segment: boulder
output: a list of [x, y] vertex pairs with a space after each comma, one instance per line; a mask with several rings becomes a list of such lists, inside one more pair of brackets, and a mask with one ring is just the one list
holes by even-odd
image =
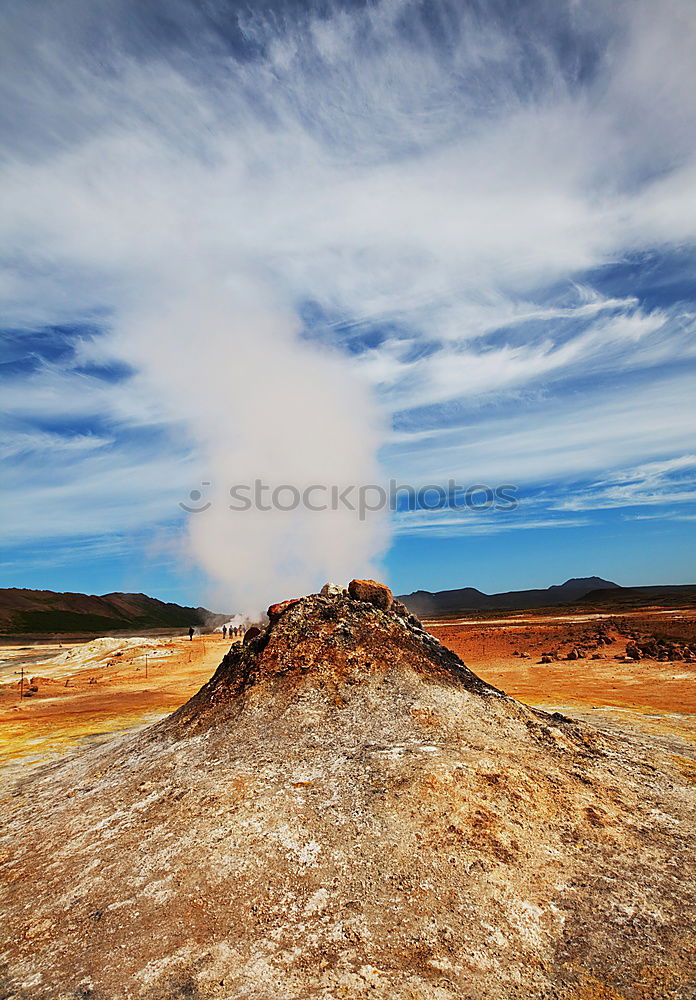
[[321, 589], [320, 594], [325, 597], [338, 596], [342, 595], [344, 589], [332, 582], [325, 583]]
[[388, 611], [391, 609], [393, 602], [393, 596], [391, 590], [385, 585], [372, 580], [365, 580], [353, 579], [348, 586], [349, 594], [353, 599], [370, 603], [383, 610]]
[[252, 626], [245, 631], [243, 639], [243, 644], [246, 645], [253, 640], [262, 634], [262, 630], [256, 626]]
[[285, 601], [276, 603], [272, 605], [267, 609], [267, 613], [270, 623], [273, 624], [277, 621], [286, 609], [298, 603], [298, 599], [289, 599]]

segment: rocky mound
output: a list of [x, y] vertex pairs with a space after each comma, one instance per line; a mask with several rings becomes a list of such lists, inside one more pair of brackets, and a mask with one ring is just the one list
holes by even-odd
[[637, 748], [561, 717], [532, 711], [481, 681], [397, 604], [386, 607], [334, 591], [277, 606], [267, 630], [230, 650], [212, 679], [172, 717], [134, 736], [122, 737], [36, 772], [5, 803], [7, 818], [2, 844], [4, 997], [182, 1000], [283, 1000], [378, 997], [399, 1000], [492, 1000], [685, 998], [695, 986], [687, 965], [693, 950], [693, 859], [687, 839], [692, 789], [675, 760], [642, 756]]

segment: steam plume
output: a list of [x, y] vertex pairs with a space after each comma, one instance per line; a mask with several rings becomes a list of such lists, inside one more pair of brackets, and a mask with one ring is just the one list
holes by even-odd
[[[311, 592], [327, 579], [347, 580], [350, 576], [370, 570], [389, 535], [384, 511], [363, 517], [343, 506], [333, 511], [321, 489], [312, 494], [314, 506], [328, 505], [328, 510], [231, 509], [230, 487], [251, 485], [257, 478], [272, 489], [285, 484], [303, 492], [310, 485], [347, 487], [380, 481], [376, 455], [381, 440], [382, 418], [367, 386], [348, 372], [342, 356], [300, 340], [297, 320], [290, 309], [262, 305], [274, 301], [270, 291], [250, 282], [226, 287], [206, 280], [171, 295], [166, 309], [159, 300], [123, 318], [116, 342], [121, 353], [135, 360], [148, 385], [198, 439], [201, 467], [211, 485], [202, 491], [200, 506], [212, 506], [190, 516], [190, 544], [195, 557], [218, 586], [217, 599], [251, 614], [287, 594]], [[288, 506], [292, 498], [286, 490], [281, 496], [282, 506]], [[263, 506], [270, 506], [267, 490]]]

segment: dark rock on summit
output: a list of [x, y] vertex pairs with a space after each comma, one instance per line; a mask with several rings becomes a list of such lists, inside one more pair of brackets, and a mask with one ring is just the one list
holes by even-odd
[[383, 610], [388, 611], [392, 608], [393, 596], [391, 590], [385, 585], [372, 580], [363, 580], [355, 579], [350, 582], [348, 589], [350, 595], [353, 599], [370, 603]]

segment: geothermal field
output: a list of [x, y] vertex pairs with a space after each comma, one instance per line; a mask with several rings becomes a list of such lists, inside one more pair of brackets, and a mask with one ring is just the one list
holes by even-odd
[[642, 609], [609, 614], [561, 609], [419, 622], [382, 584], [354, 580], [348, 590], [327, 586], [322, 594], [272, 605], [267, 620], [230, 645], [219, 633], [189, 637], [110, 637], [70, 644], [4, 648], [2, 777], [3, 995], [8, 997], [259, 998], [524, 998], [682, 1000], [694, 994], [694, 869], [696, 609]]
[[696, 1000], [696, 0], [2, 0], [0, 13], [0, 1000]]
[[[487, 616], [483, 613], [460, 618], [423, 619], [424, 626], [484, 679], [526, 703], [548, 709], [567, 709], [597, 725], [614, 725], [627, 731], [672, 733], [689, 741], [696, 738], [696, 653], [688, 659], [658, 659], [659, 652], [642, 654], [639, 660], [625, 657], [626, 647], [635, 643], [631, 636], [670, 635], [670, 643], [696, 649], [696, 607], [676, 609], [638, 609], [618, 614], [555, 609]], [[184, 635], [126, 636], [94, 639], [18, 640], [0, 647], [0, 719], [2, 726], [0, 750], [0, 781], [11, 763], [25, 767], [60, 752], [163, 717], [187, 700], [211, 676], [228, 647], [219, 631], [195, 635], [192, 642]], [[20, 670], [24, 669], [24, 697], [20, 698]]]
[[[161, 717], [177, 707], [195, 692], [214, 670], [225, 650], [220, 632], [188, 640], [188, 636], [118, 637], [72, 640], [64, 639], [58, 644], [44, 640], [28, 647], [25, 643], [0, 646], [0, 657], [3, 663], [0, 674], [0, 717], [2, 728], [0, 747], [0, 767], [15, 763], [22, 766], [50, 758], [52, 754]], [[26, 677], [20, 693], [22, 668]]]

